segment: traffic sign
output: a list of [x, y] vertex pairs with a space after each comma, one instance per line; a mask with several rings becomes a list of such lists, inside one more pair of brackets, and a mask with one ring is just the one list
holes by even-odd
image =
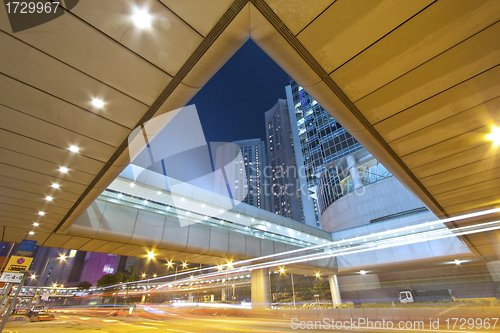
[[15, 256], [11, 256], [5, 270], [7, 272], [19, 272], [23, 270], [28, 270], [34, 258]]
[[0, 282], [11, 283], [18, 283], [22, 280], [24, 273], [17, 273], [3, 272], [0, 278]]
[[20, 251], [24, 251], [33, 252], [35, 247], [36, 247], [37, 241], [31, 240], [23, 239], [19, 248]]

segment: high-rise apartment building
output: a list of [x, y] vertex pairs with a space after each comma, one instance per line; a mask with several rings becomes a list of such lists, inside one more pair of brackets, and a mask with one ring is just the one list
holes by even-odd
[[[232, 142], [240, 147], [243, 160], [243, 168], [235, 169], [235, 177], [242, 182], [245, 178], [247, 183], [242, 186], [247, 186], [248, 190], [248, 193], [243, 202], [250, 205], [267, 210], [270, 210], [269, 203], [269, 196], [264, 189], [265, 185], [265, 180], [263, 172], [266, 165], [266, 150], [264, 142], [260, 139], [248, 139]], [[245, 177], [242, 176], [244, 172]]]
[[266, 152], [264, 142], [260, 139], [250, 139], [237, 141], [230, 143], [216, 143], [211, 145], [214, 152], [213, 158], [215, 169], [222, 171], [215, 174], [215, 183], [214, 192], [223, 195], [228, 195], [237, 202], [242, 202], [263, 209], [270, 210], [269, 203], [269, 196], [266, 196], [264, 172], [264, 168], [266, 164]]
[[269, 192], [271, 196], [271, 211], [277, 214], [311, 225], [316, 225], [313, 214], [311, 202], [308, 199], [307, 193], [303, 193], [301, 185], [305, 185], [305, 180], [302, 176], [296, 162], [292, 130], [287, 101], [280, 98], [275, 106], [265, 113], [265, 121], [266, 125], [268, 169], [265, 170], [264, 175], [269, 181]]

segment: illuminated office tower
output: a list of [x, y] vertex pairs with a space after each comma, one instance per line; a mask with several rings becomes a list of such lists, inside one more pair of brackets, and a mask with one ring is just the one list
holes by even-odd
[[313, 199], [315, 213], [318, 225], [320, 222], [320, 215], [317, 200], [317, 186], [316, 181], [320, 174], [326, 170], [329, 164], [341, 158], [352, 154], [357, 151], [363, 149], [360, 143], [349, 133], [301, 87], [294, 81], [290, 78], [291, 85], [286, 87], [287, 99], [288, 103], [292, 105], [289, 116], [291, 120], [293, 141], [296, 146], [295, 152], [298, 157], [298, 161], [304, 169], [309, 194]]

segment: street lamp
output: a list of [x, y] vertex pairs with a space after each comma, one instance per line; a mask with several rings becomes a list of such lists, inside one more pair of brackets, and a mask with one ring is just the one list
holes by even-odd
[[155, 255], [154, 251], [149, 251], [147, 255], [147, 258], [151, 260], [151, 259], [155, 259], [154, 258], [156, 254]]

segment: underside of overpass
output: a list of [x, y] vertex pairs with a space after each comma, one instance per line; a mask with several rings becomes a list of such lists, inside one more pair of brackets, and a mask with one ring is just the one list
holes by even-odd
[[[486, 138], [499, 119], [500, 4], [497, 0], [410, 1], [388, 0], [376, 1], [320, 0], [312, 2], [275, 0], [222, 0], [214, 2], [191, 0], [190, 5], [174, 0], [144, 0], [137, 4], [153, 15], [152, 28], [138, 31], [131, 20], [134, 4], [124, 1], [85, 0], [55, 20], [27, 30], [13, 33], [4, 7], [0, 8], [0, 214], [2, 241], [17, 242], [24, 238], [37, 240], [39, 245], [68, 248], [82, 248], [92, 252], [107, 245], [88, 237], [73, 237], [69, 240], [61, 234], [89, 207], [130, 162], [128, 138], [132, 131], [154, 117], [184, 106], [247, 40], [251, 39], [324, 107], [369, 151], [437, 216], [441, 218], [497, 207], [499, 203], [498, 148]], [[485, 234], [462, 237], [466, 244], [480, 256], [495, 257]], [[127, 244], [112, 250], [118, 254], [134, 254], [142, 245]], [[101, 98], [105, 103], [103, 109], [92, 106], [92, 98]], [[60, 172], [60, 166], [68, 167], [69, 173]], [[78, 152], [69, 150], [71, 146], [79, 147]], [[50, 203], [45, 200], [46, 195], [54, 198]]]

